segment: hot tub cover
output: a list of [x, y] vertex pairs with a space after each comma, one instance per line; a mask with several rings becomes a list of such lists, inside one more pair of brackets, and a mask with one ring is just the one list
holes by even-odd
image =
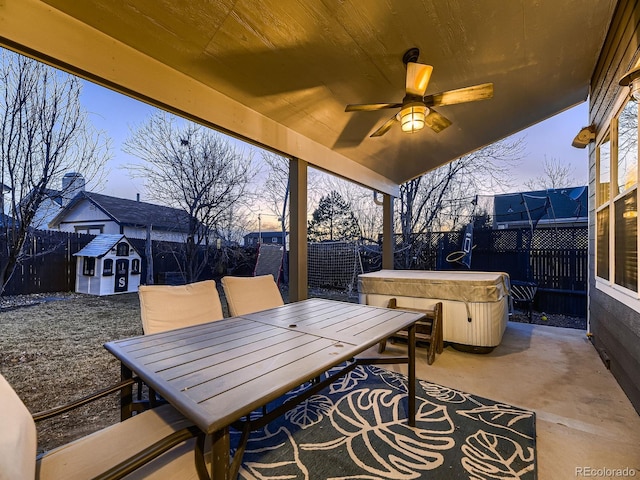
[[381, 271], [358, 275], [358, 293], [427, 298], [471, 302], [497, 302], [509, 294], [509, 274], [498, 272], [466, 271], [437, 271], [415, 270], [381, 270]]

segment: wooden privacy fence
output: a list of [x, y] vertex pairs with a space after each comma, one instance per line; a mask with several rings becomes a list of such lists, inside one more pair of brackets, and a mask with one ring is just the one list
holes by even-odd
[[[25, 258], [17, 267], [5, 290], [4, 295], [66, 292], [75, 290], [76, 272], [76, 259], [73, 255], [95, 238], [95, 235], [52, 231], [34, 230], [30, 235], [27, 246]], [[180, 270], [181, 257], [184, 253], [182, 244], [160, 241], [152, 241], [154, 283], [166, 284], [164, 283], [179, 284], [184, 283], [184, 278]], [[236, 247], [225, 249], [223, 253], [216, 251], [211, 256], [211, 262], [220, 272], [207, 269], [202, 273], [200, 280], [213, 278], [226, 272], [238, 275], [249, 275], [255, 263], [255, 249], [245, 249]], [[147, 269], [147, 262], [145, 256], [145, 239], [127, 238], [142, 257], [141, 268], [141, 280], [145, 284]], [[238, 250], [250, 250], [245, 254]], [[252, 266], [247, 265], [253, 260]], [[224, 258], [219, 258], [224, 254]]]
[[75, 258], [72, 254], [78, 251], [93, 239], [95, 235], [50, 231], [35, 231], [29, 236], [26, 251], [26, 258], [18, 265], [5, 290], [4, 294], [9, 295], [43, 293], [71, 291], [75, 290]]
[[[535, 282], [539, 287], [533, 307], [539, 311], [586, 317], [587, 307], [588, 264], [588, 231], [586, 227], [576, 227], [540, 228], [533, 231], [529, 229], [506, 229], [500, 230], [474, 229], [471, 270], [486, 271], [505, 271], [514, 280]], [[401, 236], [396, 236], [396, 268], [434, 270], [467, 269], [459, 264], [447, 261], [448, 255], [461, 249], [462, 237], [461, 232], [430, 232], [413, 236], [409, 245], [403, 244]]]
[[[587, 227], [564, 227], [549, 229], [535, 229], [532, 236], [530, 229], [474, 230], [471, 270], [506, 271], [513, 280], [534, 281], [538, 286], [534, 307], [539, 311], [586, 317], [588, 273], [588, 238]], [[29, 241], [28, 258], [18, 266], [5, 291], [6, 295], [71, 291], [75, 289], [76, 261], [73, 255], [93, 239], [94, 235], [46, 231], [35, 231]], [[461, 249], [462, 234], [458, 232], [431, 232], [413, 235], [408, 243], [404, 243], [401, 236], [396, 236], [395, 264], [397, 269], [417, 269], [432, 270], [467, 269], [458, 264], [446, 261], [448, 255]], [[163, 283], [161, 276], [176, 271], [178, 267], [172, 255], [166, 253], [154, 243], [154, 270], [156, 274], [156, 282]], [[370, 246], [360, 248], [360, 262], [365, 272], [380, 269], [380, 251]], [[144, 254], [144, 240], [130, 239], [140, 251]], [[141, 277], [145, 278], [146, 262], [143, 257]], [[349, 274], [353, 274], [353, 266], [350, 262]]]

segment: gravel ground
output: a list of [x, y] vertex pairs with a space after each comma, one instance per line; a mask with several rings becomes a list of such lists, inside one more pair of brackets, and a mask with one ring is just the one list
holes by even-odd
[[[117, 361], [102, 347], [105, 342], [142, 334], [138, 297], [135, 293], [101, 297], [70, 293], [53, 293], [0, 298], [0, 372], [13, 387], [32, 413], [69, 402], [118, 381], [119, 369]], [[45, 451], [119, 421], [119, 398], [115, 395], [68, 414], [38, 424], [38, 452]], [[586, 319], [559, 315], [544, 315], [535, 311], [530, 323], [586, 330]], [[357, 303], [357, 295], [327, 290], [313, 290], [309, 295]], [[529, 323], [526, 312], [517, 311], [510, 316], [512, 321]], [[221, 292], [222, 306], [226, 310], [226, 302]], [[283, 299], [288, 300], [287, 291], [283, 290]]]

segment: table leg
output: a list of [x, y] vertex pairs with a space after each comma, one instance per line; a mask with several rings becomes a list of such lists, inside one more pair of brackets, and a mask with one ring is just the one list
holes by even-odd
[[230, 444], [229, 427], [226, 427], [213, 433], [212, 438], [211, 453], [212, 457], [211, 468], [212, 471], [211, 478], [217, 480], [230, 480]]
[[[121, 421], [124, 421], [132, 416], [133, 408], [133, 394], [132, 385], [121, 388], [120, 398], [121, 410]], [[121, 379], [126, 380], [131, 379], [133, 375], [131, 370], [123, 364], [121, 364]]]
[[416, 425], [415, 417], [416, 413], [416, 371], [415, 362], [416, 340], [415, 331], [416, 333], [416, 326], [415, 323], [409, 327], [408, 332], [408, 383], [409, 381], [408, 390], [408, 424], [413, 427]]

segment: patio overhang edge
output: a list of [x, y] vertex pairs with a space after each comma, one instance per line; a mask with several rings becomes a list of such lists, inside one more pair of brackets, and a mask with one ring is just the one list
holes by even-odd
[[382, 193], [397, 197], [399, 193], [399, 185], [374, 171], [284, 126], [207, 86], [67, 15], [37, 0], [4, 0], [0, 5], [0, 45], [131, 97], [205, 125], [244, 141], [288, 157], [299, 158], [316, 167]]

